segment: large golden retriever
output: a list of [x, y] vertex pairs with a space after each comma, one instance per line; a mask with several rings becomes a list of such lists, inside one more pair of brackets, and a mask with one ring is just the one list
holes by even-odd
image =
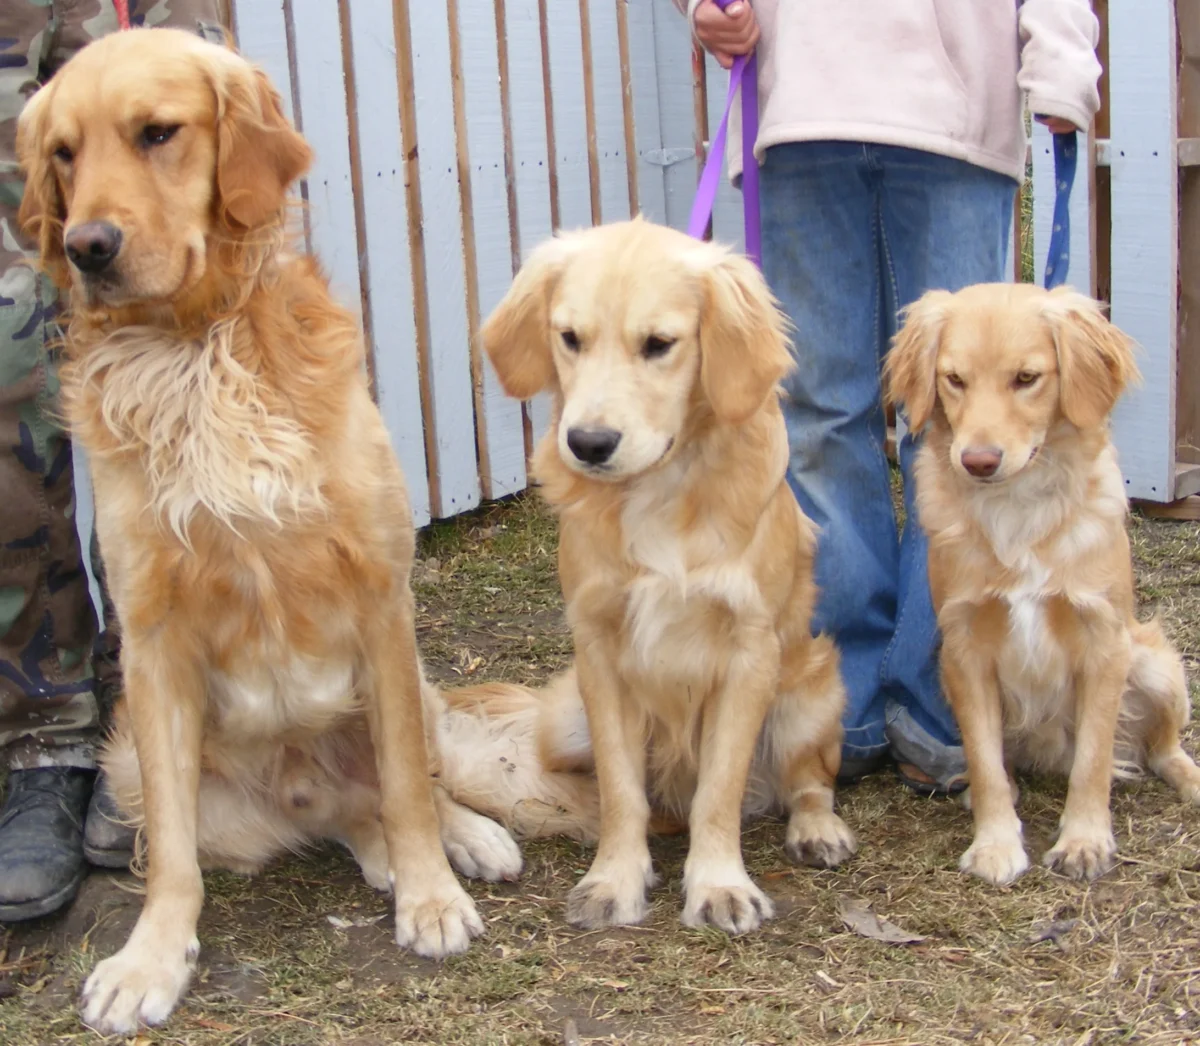
[[833, 810], [833, 787], [840, 760], [844, 695], [835, 647], [829, 637], [812, 635], [814, 527], [802, 514], [785, 481], [787, 442], [775, 388], [790, 362], [782, 317], [756, 268], [746, 259], [641, 219], [558, 236], [535, 250], [482, 330], [483, 343], [508, 394], [524, 399], [548, 388], [554, 396], [553, 424], [537, 449], [533, 471], [561, 521], [559, 570], [575, 647], [576, 668], [546, 692], [543, 752], [547, 765], [575, 769], [595, 763], [601, 798], [601, 834], [595, 862], [568, 898], [568, 919], [584, 927], [638, 922], [647, 912], [646, 890], [654, 880], [646, 835], [652, 809], [689, 817], [683, 922], [746, 932], [772, 914], [772, 903], [745, 872], [740, 845], [741, 816], [775, 808], [790, 814], [786, 851], [795, 860], [834, 866], [854, 851], [854, 837]]
[[30, 100], [19, 122], [19, 150], [28, 179], [21, 219], [39, 241], [42, 265], [71, 296], [62, 385], [65, 410], [93, 465], [98, 530], [122, 632], [126, 695], [104, 763], [123, 809], [144, 817], [149, 863], [145, 907], [124, 949], [97, 965], [83, 989], [85, 1021], [108, 1033], [165, 1020], [182, 993], [197, 955], [202, 862], [252, 872], [274, 853], [325, 836], [350, 846], [371, 886], [395, 889], [396, 940], [425, 956], [462, 951], [484, 926], [446, 858], [467, 874], [510, 879], [521, 871], [520, 853], [507, 831], [457, 800], [499, 817], [524, 834], [583, 829], [597, 815], [591, 779], [541, 774], [533, 744], [533, 710], [518, 689], [503, 694], [507, 715], [495, 722], [451, 712], [421, 677], [409, 581], [414, 535], [403, 480], [364, 376], [362, 343], [353, 317], [334, 303], [313, 260], [285, 252], [285, 191], [310, 163], [310, 149], [286, 121], [267, 78], [233, 52], [181, 31], [158, 29], [123, 32], [89, 45]]
[[1147, 766], [1191, 801], [1200, 801], [1200, 771], [1179, 745], [1190, 709], [1181, 660], [1156, 623], [1136, 620], [1124, 483], [1108, 433], [1108, 417], [1125, 385], [1137, 376], [1131, 343], [1091, 299], [1065, 288], [1049, 292], [1026, 284], [972, 286], [958, 293], [930, 292], [913, 306], [885, 364], [891, 395], [906, 407], [911, 428], [927, 431], [915, 470], [920, 521], [929, 536], [929, 576], [944, 643], [941, 658], [943, 685], [962, 729], [975, 823], [975, 840], [960, 860], [962, 869], [995, 884], [1009, 883], [1028, 868], [1011, 769], [1025, 767], [1069, 776], [1069, 789], [1057, 840], [1044, 863], [1074, 878], [1093, 878], [1111, 867], [1116, 851], [1109, 806], [1113, 769], [1131, 771]]

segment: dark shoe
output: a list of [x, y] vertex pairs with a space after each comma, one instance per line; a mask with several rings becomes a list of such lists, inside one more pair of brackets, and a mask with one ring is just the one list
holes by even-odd
[[107, 785], [107, 778], [101, 772], [96, 779], [87, 813], [83, 842], [84, 854], [90, 863], [100, 867], [118, 869], [127, 869], [133, 856], [137, 830], [126, 823]]
[[64, 766], [11, 771], [8, 777], [7, 797], [0, 811], [0, 922], [16, 922], [55, 912], [73, 898], [87, 871], [82, 846], [84, 819], [96, 772]]
[[890, 753], [885, 749], [872, 755], [860, 757], [843, 758], [836, 778], [838, 786], [845, 786], [855, 783], [864, 777], [878, 771], [890, 762], [891, 758]]
[[957, 796], [967, 788], [968, 784], [965, 775], [957, 775], [943, 782], [935, 779], [914, 764], [904, 763], [896, 763], [897, 775], [903, 784], [921, 797], [950, 797]]

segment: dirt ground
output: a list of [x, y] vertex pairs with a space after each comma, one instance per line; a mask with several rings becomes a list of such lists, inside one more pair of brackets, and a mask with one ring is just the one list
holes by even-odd
[[[1009, 889], [996, 889], [958, 875], [956, 860], [969, 841], [970, 817], [953, 801], [919, 799], [884, 772], [840, 793], [840, 810], [862, 841], [859, 855], [840, 871], [793, 870], [781, 855], [782, 824], [756, 823], [744, 835], [748, 866], [777, 903], [778, 917], [757, 934], [733, 940], [719, 931], [685, 931], [678, 922], [684, 839], [658, 840], [652, 850], [664, 879], [645, 927], [581, 934], [563, 920], [565, 894], [587, 867], [588, 850], [567, 841], [526, 846], [526, 874], [516, 885], [471, 885], [489, 930], [467, 955], [439, 965], [405, 956], [392, 944], [388, 903], [363, 884], [350, 857], [330, 848], [280, 862], [258, 879], [208, 875], [198, 975], [183, 1005], [164, 1029], [143, 1033], [128, 1042], [236, 1046], [431, 1044], [560, 1044], [572, 1042], [738, 1044], [853, 1042], [862, 1044], [1173, 1043], [1200, 1041], [1200, 810], [1187, 808], [1156, 780], [1121, 787], [1113, 802], [1122, 862], [1090, 887], [1068, 882], [1037, 867]], [[555, 529], [533, 499], [520, 498], [424, 533], [417, 576], [421, 642], [432, 673], [444, 682], [497, 678], [537, 682], [563, 663], [570, 651], [554, 571]], [[72, 1002], [88, 968], [121, 945], [141, 906], [131, 876], [93, 874], [68, 912], [0, 935], [0, 1043], [81, 1043], [99, 1040], [80, 1025]], [[1200, 680], [1200, 525], [1135, 520], [1132, 525], [1141, 597], [1159, 612]], [[1021, 808], [1032, 855], [1047, 848], [1063, 797], [1061, 782], [1028, 781]], [[851, 931], [840, 913], [854, 903], [864, 904], [920, 941], [891, 945]], [[1187, 745], [1196, 752], [1200, 733], [1194, 726]]]

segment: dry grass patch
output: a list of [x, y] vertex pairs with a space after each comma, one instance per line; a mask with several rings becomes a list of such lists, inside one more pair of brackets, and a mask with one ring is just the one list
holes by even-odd
[[[919, 799], [882, 773], [840, 793], [841, 811], [863, 842], [859, 855], [841, 872], [794, 871], [781, 855], [783, 825], [765, 821], [746, 830], [747, 863], [778, 904], [779, 916], [760, 933], [739, 939], [679, 927], [680, 885], [685, 839], [656, 840], [652, 850], [664, 879], [645, 927], [580, 934], [562, 921], [566, 893], [587, 866], [590, 853], [572, 842], [530, 844], [525, 879], [515, 885], [472, 885], [490, 930], [469, 954], [439, 966], [403, 955], [391, 944], [388, 903], [363, 885], [351, 860], [332, 848], [282, 862], [257, 879], [209, 875], [199, 980], [166, 1030], [146, 1032], [133, 1042], [209, 1046], [441, 1044], [561, 1044], [572, 1020], [582, 1042], [740, 1044], [836, 1042], [934, 1046], [953, 1043], [1171, 1044], [1200, 1040], [1200, 816], [1154, 780], [1118, 789], [1113, 808], [1123, 862], [1091, 887], [1068, 882], [1038, 867], [1010, 888], [998, 890], [958, 875], [955, 864], [970, 838], [970, 817], [952, 802]], [[444, 681], [498, 677], [535, 683], [566, 662], [570, 647], [556, 585], [554, 525], [531, 498], [520, 498], [424, 533], [416, 582], [422, 644], [433, 674]], [[68, 914], [10, 932], [0, 974], [0, 1043], [92, 1042], [70, 1005], [86, 969], [122, 942], [141, 902], [106, 875], [94, 875]], [[1200, 649], [1200, 526], [1133, 519], [1132, 528], [1140, 595], [1159, 610], [1196, 678]], [[1061, 782], [1027, 781], [1021, 808], [1032, 856], [1048, 848], [1064, 793]], [[923, 942], [891, 946], [850, 932], [838, 913], [843, 898], [857, 899]]]

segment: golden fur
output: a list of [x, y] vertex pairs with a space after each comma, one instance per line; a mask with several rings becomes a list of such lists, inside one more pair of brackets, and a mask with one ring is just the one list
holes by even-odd
[[[1147, 766], [1192, 801], [1200, 801], [1200, 772], [1179, 744], [1190, 711], [1182, 663], [1156, 623], [1136, 620], [1123, 481], [1107, 429], [1107, 418], [1126, 384], [1137, 377], [1131, 344], [1091, 299], [1065, 288], [1049, 292], [1033, 286], [1001, 284], [928, 294], [912, 307], [885, 365], [892, 399], [906, 406], [911, 428], [927, 432], [915, 466], [919, 516], [929, 538], [929, 580], [944, 640], [941, 662], [944, 688], [962, 728], [976, 836], [960, 862], [963, 869], [996, 884], [1009, 882], [1028, 868], [1015, 801], [1014, 766], [1070, 776], [1058, 840], [1045, 856], [1046, 864], [1076, 878], [1093, 878], [1111, 866], [1116, 850], [1108, 807], [1113, 770], [1135, 771]], [[997, 467], [991, 476], [972, 475], [966, 468], [983, 454]]]
[[[84, 1020], [106, 1033], [164, 1020], [184, 990], [199, 947], [194, 933], [203, 895], [200, 864], [252, 871], [280, 850], [325, 837], [350, 846], [371, 886], [395, 889], [396, 941], [432, 957], [462, 950], [484, 927], [446, 858], [466, 874], [513, 879], [522, 863], [509, 832], [462, 802], [501, 819], [521, 834], [594, 833], [597, 797], [590, 777], [542, 773], [533, 741], [538, 707], [529, 692], [509, 687], [502, 714], [492, 721], [449, 708], [421, 676], [408, 580], [415, 539], [403, 479], [365, 381], [362, 343], [353, 317], [335, 304], [314, 262], [284, 252], [285, 189], [310, 163], [309, 146], [288, 124], [266, 77], [232, 52], [184, 32], [156, 29], [117, 33], [85, 48], [30, 100], [19, 122], [19, 150], [28, 179], [21, 219], [39, 241], [42, 264], [72, 297], [62, 382], [66, 414], [93, 467], [99, 536], [122, 632], [126, 693], [103, 762], [122, 808], [144, 821], [149, 854], [146, 905], [125, 949], [98, 965], [83, 989]], [[88, 222], [106, 222], [122, 231], [120, 250], [107, 270], [89, 275], [68, 260], [63, 239]], [[476, 707], [483, 698], [456, 694], [455, 707]]]
[[[601, 798], [600, 842], [594, 864], [568, 898], [568, 919], [583, 927], [639, 922], [647, 912], [646, 891], [653, 878], [646, 837], [652, 810], [689, 819], [691, 843], [685, 870], [686, 924], [713, 923], [730, 932], [749, 931], [772, 913], [771, 902], [745, 873], [740, 846], [740, 817], [777, 808], [790, 814], [786, 852], [795, 859], [832, 866], [854, 852], [853, 836], [833, 811], [833, 785], [840, 761], [844, 696], [833, 642], [810, 634], [815, 533], [785, 484], [786, 436], [774, 388], [789, 361], [783, 320], [756, 268], [742, 257], [641, 220], [558, 236], [535, 251], [482, 331], [483, 343], [508, 394], [523, 399], [548, 388], [554, 399], [553, 423], [535, 453], [534, 473], [561, 520], [559, 570], [575, 647], [576, 667], [547, 690], [542, 752], [546, 765], [568, 771], [596, 766]], [[609, 459], [589, 465], [572, 450], [573, 440], [609, 430], [621, 436]]]

